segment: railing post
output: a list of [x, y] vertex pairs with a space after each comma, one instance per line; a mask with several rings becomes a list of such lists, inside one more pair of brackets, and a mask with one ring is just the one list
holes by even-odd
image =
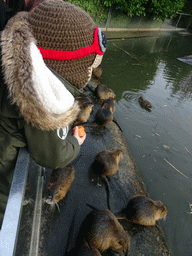
[[177, 22], [176, 27], [176, 29], [178, 25], [181, 18], [182, 13], [181, 15], [180, 13], [180, 15]]

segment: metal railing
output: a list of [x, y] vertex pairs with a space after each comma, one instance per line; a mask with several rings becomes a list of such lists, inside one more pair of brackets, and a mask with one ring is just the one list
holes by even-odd
[[0, 255], [3, 256], [13, 256], [15, 252], [16, 248], [17, 239], [19, 228], [22, 209], [22, 203], [24, 195], [28, 172], [29, 162], [29, 155], [26, 150], [25, 148], [21, 148], [19, 152], [14, 174], [10, 191], [8, 199], [4, 217], [1, 230], [0, 251]]
[[38, 165], [30, 158], [29, 154], [25, 148], [20, 148], [14, 172], [13, 178], [9, 195], [5, 212], [0, 235], [0, 256], [13, 256], [18, 255], [17, 251], [19, 235], [22, 217], [23, 203], [26, 187], [28, 175], [30, 174], [30, 169], [35, 169], [37, 174], [33, 175], [37, 177], [35, 187], [36, 193], [34, 209], [31, 213], [33, 218], [30, 237], [29, 256], [37, 256], [39, 247], [39, 236], [41, 220], [42, 196], [43, 187], [44, 179], [44, 174], [45, 168]]
[[192, 15], [191, 14], [181, 13], [176, 13], [180, 16], [179, 17], [175, 26], [177, 27], [175, 28], [177, 28], [182, 17], [183, 16], [189, 16], [189, 19], [187, 27], [186, 25], [187, 30], [192, 23]]

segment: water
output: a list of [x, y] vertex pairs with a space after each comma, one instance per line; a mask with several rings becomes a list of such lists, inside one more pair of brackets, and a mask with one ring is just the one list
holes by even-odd
[[[175, 33], [161, 37], [156, 37], [140, 38], [121, 40], [113, 40], [109, 41], [107, 50], [102, 61], [103, 66], [102, 83], [113, 89], [116, 93], [117, 111], [116, 109], [115, 116], [123, 130], [123, 133], [136, 165], [140, 171], [143, 179], [146, 185], [147, 192], [152, 199], [163, 201], [168, 209], [168, 214], [165, 221], [159, 221], [159, 224], [166, 237], [169, 248], [173, 256], [192, 256], [192, 170], [191, 166], [192, 160], [192, 66], [178, 61], [177, 58], [192, 54], [192, 35], [180, 35]], [[151, 103], [153, 107], [151, 112], [141, 108], [138, 102], [138, 97], [141, 95]]]

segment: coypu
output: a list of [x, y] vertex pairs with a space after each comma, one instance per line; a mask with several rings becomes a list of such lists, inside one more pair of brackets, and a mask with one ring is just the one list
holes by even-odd
[[107, 194], [107, 200], [109, 210], [110, 208], [110, 192], [111, 194], [108, 178], [107, 180], [107, 176], [110, 176], [114, 174], [118, 170], [119, 166], [119, 162], [121, 157], [122, 151], [122, 150], [115, 148], [108, 150], [99, 152], [96, 156], [91, 168], [95, 174], [100, 176], [104, 182], [106, 186]]
[[104, 176], [109, 176], [115, 174], [119, 167], [119, 162], [121, 158], [122, 150], [115, 148], [114, 147], [113, 149], [102, 151], [98, 153], [95, 157], [95, 159], [92, 167], [94, 172], [99, 175]]
[[114, 113], [116, 109], [115, 106], [115, 101], [114, 97], [109, 97], [108, 99], [104, 100], [101, 106], [102, 108], [109, 109], [113, 115], [113, 113]]
[[110, 249], [115, 252], [120, 253], [125, 253], [129, 250], [130, 239], [127, 233], [114, 215], [113, 213], [112, 213], [108, 210], [92, 210], [87, 216], [82, 226], [83, 233], [82, 235], [83, 239], [87, 242], [90, 247], [93, 248], [98, 249], [101, 253], [109, 249]]
[[102, 76], [103, 69], [101, 65], [101, 63], [98, 67], [94, 68], [93, 67], [92, 75], [96, 77], [97, 79], [101, 79], [101, 74]]
[[48, 182], [46, 189], [44, 200], [47, 204], [50, 204], [54, 209], [55, 204], [56, 204], [58, 208], [58, 202], [60, 202], [66, 195], [69, 190], [74, 179], [74, 170], [73, 166], [69, 165], [65, 166], [65, 167], [52, 170], [51, 176]]
[[166, 216], [167, 212], [167, 208], [166, 207], [162, 202], [158, 201], [154, 201], [146, 196], [144, 195], [134, 195], [129, 201], [127, 206], [125, 210], [126, 218], [130, 221], [134, 223], [147, 226], [151, 226], [155, 225], [157, 220], [161, 219]]
[[149, 110], [153, 107], [152, 106], [147, 100], [144, 100], [142, 96], [138, 98], [138, 100], [141, 106], [142, 107], [148, 110]]
[[102, 100], [108, 99], [110, 97], [115, 97], [115, 95], [114, 91], [106, 86], [107, 85], [102, 84], [98, 84], [98, 85], [95, 90], [96, 95]]
[[105, 126], [112, 122], [114, 119], [113, 114], [115, 111], [115, 99], [113, 97], [109, 97], [109, 98], [104, 100], [101, 106], [101, 109], [98, 110], [95, 116], [95, 122], [102, 126]]
[[94, 105], [91, 103], [84, 103], [81, 110], [80, 111], [76, 121], [74, 122], [74, 126], [84, 123], [86, 123], [89, 118], [92, 111], [92, 109]]
[[[90, 124], [92, 125], [88, 124], [88, 125], [92, 127], [94, 126], [98, 126], [99, 125], [104, 127], [105, 126], [109, 124], [113, 121], [119, 128], [122, 132], [122, 130], [117, 121], [113, 115], [116, 109], [115, 105], [115, 101], [114, 97], [109, 97], [108, 99], [104, 100], [102, 104], [100, 109], [96, 112], [95, 117], [95, 121]], [[84, 125], [87, 126], [87, 124]]]
[[87, 127], [97, 127], [101, 126], [103, 127], [109, 124], [113, 121], [114, 121], [114, 118], [112, 112], [108, 109], [104, 108], [100, 108], [96, 113], [95, 115], [95, 119], [94, 122], [88, 123], [84, 123], [83, 126], [85, 127], [89, 126]]
[[113, 115], [111, 111], [110, 110], [105, 108], [103, 108], [99, 109], [96, 113], [95, 118], [95, 123], [96, 123], [101, 126], [105, 126], [112, 122], [113, 120]]

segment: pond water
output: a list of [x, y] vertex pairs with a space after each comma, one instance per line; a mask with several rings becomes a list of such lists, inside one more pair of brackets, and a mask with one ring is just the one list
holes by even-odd
[[[105, 84], [116, 92], [116, 101], [117, 109], [114, 115], [121, 127], [129, 149], [145, 183], [147, 192], [152, 199], [164, 202], [168, 209], [168, 214], [166, 220], [158, 222], [165, 236], [172, 255], [177, 256], [185, 256], [192, 255], [192, 150], [192, 66], [179, 61], [177, 58], [192, 54], [192, 35], [188, 34], [184, 35], [173, 33], [166, 36], [139, 38], [134, 38], [122, 40], [109, 40], [107, 50], [104, 56], [102, 64], [103, 68], [102, 80], [101, 82]], [[147, 111], [139, 106], [138, 96], [142, 96], [152, 104], [152, 108], [151, 112]]]

